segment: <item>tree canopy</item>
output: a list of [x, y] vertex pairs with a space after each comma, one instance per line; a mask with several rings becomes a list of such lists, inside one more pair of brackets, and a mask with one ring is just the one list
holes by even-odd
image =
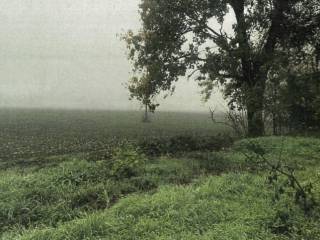
[[201, 0], [197, 1], [189, 0], [142, 0], [140, 7], [141, 18], [143, 25], [141, 30], [136, 34], [129, 32], [126, 37], [129, 50], [129, 57], [134, 63], [135, 69], [142, 69], [147, 66], [156, 66], [157, 72], [153, 78], [154, 91], [172, 91], [175, 83], [181, 76], [192, 77], [203, 87], [203, 94], [207, 100], [216, 85], [223, 86], [225, 96], [229, 99], [230, 108], [245, 108], [248, 116], [249, 135], [254, 136], [262, 135], [264, 130], [263, 116], [264, 94], [269, 73], [273, 67], [275, 62], [288, 48], [297, 47], [297, 43], [303, 45], [311, 42], [315, 44], [319, 20], [318, 1], [296, 0]]

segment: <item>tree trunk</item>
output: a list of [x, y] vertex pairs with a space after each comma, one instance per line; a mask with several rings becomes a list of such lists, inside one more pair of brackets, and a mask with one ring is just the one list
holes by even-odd
[[265, 134], [264, 123], [263, 113], [264, 107], [264, 101], [265, 83], [264, 79], [260, 78], [254, 86], [250, 86], [247, 103], [247, 107], [248, 127], [248, 136], [251, 137], [257, 137], [262, 136]]
[[274, 112], [276, 111], [273, 111], [272, 116], [272, 123], [273, 131], [273, 135], [277, 136], [278, 134], [278, 122], [277, 113]]
[[143, 122], [149, 122], [148, 111], [148, 104], [145, 104], [145, 109], [144, 113]]
[[245, 18], [245, 0], [237, 0], [235, 1], [231, 1], [231, 5], [235, 13], [236, 18], [237, 22], [236, 32], [236, 36], [239, 42], [239, 49], [241, 49], [241, 56], [242, 72], [243, 76], [242, 83], [243, 84], [246, 97], [246, 101], [245, 104], [247, 109], [248, 131], [248, 137], [255, 137], [262, 136], [264, 133], [263, 108], [264, 99], [263, 98], [264, 94], [265, 86], [266, 75], [261, 78], [261, 63], [252, 61], [252, 51], [249, 43], [251, 38], [248, 35], [248, 31], [247, 24]]
[[[259, 104], [249, 104], [247, 105], [248, 119], [248, 136], [251, 137], [256, 137], [263, 136], [264, 134], [264, 130], [263, 111], [263, 106]], [[259, 102], [261, 101], [259, 100], [258, 100]]]

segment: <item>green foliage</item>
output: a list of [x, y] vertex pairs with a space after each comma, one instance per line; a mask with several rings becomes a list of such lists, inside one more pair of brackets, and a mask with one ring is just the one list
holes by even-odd
[[[28, 240], [39, 240], [44, 239], [48, 240], [68, 239], [72, 240], [91, 239], [196, 239], [246, 240], [251, 239], [281, 240], [297, 239], [319, 239], [319, 232], [315, 221], [308, 220], [298, 209], [294, 208], [290, 211], [284, 206], [288, 203], [283, 201], [283, 206], [276, 206], [284, 212], [280, 216], [270, 197], [273, 193], [265, 187], [264, 176], [241, 174], [230, 174], [217, 177], [210, 177], [202, 180], [190, 186], [178, 187], [174, 186], [163, 187], [153, 195], [135, 195], [122, 200], [111, 209], [100, 213], [88, 215], [81, 219], [62, 225], [55, 229], [49, 228], [27, 231], [15, 239]], [[289, 235], [276, 234], [271, 227], [277, 224], [277, 220], [285, 215], [291, 219], [290, 225], [297, 231]]]
[[139, 178], [134, 181], [128, 180], [134, 176], [137, 177], [142, 174], [144, 165], [137, 165], [136, 161], [140, 162], [142, 158], [137, 154], [129, 149], [117, 152], [115, 161], [109, 161], [89, 162], [77, 159], [59, 164], [58, 166], [24, 174], [15, 173], [14, 171], [2, 172], [2, 178], [0, 182], [1, 195], [0, 210], [0, 229], [5, 230], [15, 226], [28, 227], [26, 228], [44, 225], [51, 226], [56, 226], [59, 222], [63, 222], [71, 220], [80, 216], [86, 212], [91, 212], [109, 207], [117, 201], [121, 196], [134, 192], [145, 190], [142, 182], [143, 178]]
[[[303, 209], [294, 202], [290, 190], [275, 201], [276, 186], [280, 190], [281, 184], [270, 185], [266, 182], [269, 172], [264, 169], [255, 169], [256, 159], [247, 160], [242, 154], [248, 144], [254, 140], [246, 139], [235, 143], [234, 147], [217, 153], [204, 151], [186, 152], [176, 157], [165, 156], [147, 160], [132, 146], [124, 146], [113, 154], [113, 161], [88, 161], [75, 159], [41, 169], [26, 169], [23, 173], [19, 168], [0, 172], [0, 216], [1, 232], [0, 239], [35, 240], [47, 239], [51, 240], [64, 239], [74, 240], [91, 239], [217, 239], [253, 240], [260, 239], [284, 240], [320, 239], [319, 205], [315, 207], [311, 214], [306, 215]], [[303, 185], [312, 181], [315, 200], [320, 199], [319, 164], [320, 140], [311, 138], [284, 138], [271, 137], [254, 139], [261, 147], [255, 146], [255, 151], [262, 152], [269, 159], [273, 159], [281, 154], [285, 164], [299, 164], [295, 175]], [[132, 165], [134, 174], [115, 175], [111, 168], [118, 161], [116, 169], [127, 174], [124, 162], [134, 163], [136, 159], [142, 160], [142, 164]], [[217, 176], [207, 176], [211, 174], [217, 174]]]
[[129, 147], [128, 146], [126, 147], [117, 149], [114, 154], [112, 163], [111, 172], [112, 176], [116, 177], [116, 179], [127, 178], [135, 177], [143, 174], [145, 166], [146, 160], [144, 156], [138, 153], [139, 152], [132, 147], [133, 146]]
[[286, 96], [285, 102], [288, 107], [287, 111], [289, 116], [289, 125], [292, 130], [297, 132], [301, 131], [312, 130], [316, 130], [320, 129], [320, 120], [317, 115], [319, 109], [318, 102], [318, 98], [320, 95], [320, 72], [316, 74], [303, 74], [302, 76], [298, 76], [294, 77], [290, 76], [288, 79], [288, 88]]
[[127, 86], [130, 93], [130, 99], [136, 99], [141, 102], [141, 103], [144, 107], [145, 110], [144, 115], [143, 122], [149, 122], [148, 112], [154, 113], [156, 108], [160, 105], [155, 103], [154, 103], [157, 92], [152, 83], [152, 76], [150, 76], [150, 73], [145, 73], [142, 77], [138, 78], [139, 77], [133, 77], [130, 82], [129, 80], [128, 86]]
[[4, 232], [16, 228], [34, 228], [44, 226], [55, 227], [61, 223], [113, 206], [119, 199], [131, 193], [151, 191], [164, 184], [186, 184], [191, 182], [201, 174], [212, 172], [207, 166], [194, 159], [179, 159], [165, 158], [149, 161], [133, 147], [129, 145], [118, 149], [113, 155], [113, 159], [106, 161], [88, 161], [75, 158], [64, 162], [56, 166], [43, 168], [39, 170], [33, 168], [21, 173], [19, 169], [14, 169], [6, 171], [1, 171], [0, 186], [0, 230]]
[[233, 139], [228, 135], [224, 134], [224, 135], [209, 136], [185, 135], [181, 135], [175, 136], [168, 138], [162, 138], [160, 137], [145, 139], [139, 142], [138, 141], [138, 145], [143, 152], [148, 155], [153, 156], [158, 156], [164, 154], [176, 154], [180, 152], [205, 151], [219, 151], [226, 148], [230, 147], [233, 143]]
[[288, 59], [282, 60], [284, 63], [279, 62], [275, 63], [277, 69], [271, 75], [267, 83], [265, 109], [266, 116], [269, 116], [272, 123], [273, 130], [273, 134], [294, 133], [309, 132], [318, 130], [320, 126], [319, 123], [318, 112], [319, 106], [318, 101], [318, 97], [320, 94], [320, 84], [319, 86], [320, 75], [319, 71], [315, 67], [315, 57], [313, 52], [307, 47], [304, 54], [299, 54], [292, 50], [292, 51], [283, 54], [292, 60], [288, 61]]
[[234, 155], [230, 156], [225, 152], [192, 152], [194, 153], [187, 154], [185, 155], [189, 158], [195, 159], [198, 163], [200, 169], [204, 169], [204, 173], [207, 174], [220, 174], [228, 172], [239, 172], [244, 170], [245, 168], [245, 164], [240, 161], [237, 161], [237, 160]]
[[[310, 183], [302, 184], [300, 180], [296, 177], [295, 172], [296, 171], [295, 167], [288, 165], [282, 161], [282, 157], [281, 155], [276, 159], [269, 160], [266, 156], [266, 151], [258, 142], [252, 141], [246, 143], [246, 148], [250, 154], [244, 153], [246, 157], [250, 160], [254, 159], [260, 166], [264, 170], [270, 171], [269, 172], [268, 180], [269, 184], [274, 185], [275, 191], [275, 200], [279, 200], [283, 194], [288, 194], [293, 196], [295, 203], [299, 205], [303, 209], [306, 214], [310, 214], [314, 209], [318, 205], [315, 200], [313, 190], [313, 185]], [[284, 147], [280, 145], [280, 152], [282, 147]]]
[[[277, 159], [281, 155], [284, 163], [297, 167], [300, 171], [308, 167], [314, 167], [318, 166], [319, 162], [320, 142], [318, 138], [294, 137], [266, 137], [264, 138], [258, 138], [254, 139], [254, 142], [258, 143], [260, 151], [266, 153], [266, 157], [271, 160]], [[245, 159], [247, 159], [242, 153], [247, 151], [247, 147], [252, 141], [252, 139], [245, 139], [235, 143], [235, 145], [233, 148], [237, 156], [241, 155], [242, 161], [246, 161], [251, 165], [256, 165], [256, 162], [254, 158], [248, 161]]]
[[[214, 89], [218, 85], [223, 87], [225, 97], [229, 99], [229, 104], [232, 110], [236, 107], [248, 110], [248, 131], [250, 136], [261, 136], [264, 132], [263, 114], [266, 83], [274, 67], [273, 62], [280, 58], [284, 51], [290, 49], [291, 36], [295, 34], [301, 23], [310, 34], [300, 34], [300, 41], [304, 44], [317, 33], [318, 26], [309, 19], [318, 19], [318, 9], [306, 0], [292, 1], [277, 0], [273, 1], [230, 1], [222, 0], [212, 1], [200, 0], [196, 2], [188, 0], [173, 1], [169, 0], [158, 1], [152, 0], [143, 0], [140, 6], [142, 28], [135, 34], [130, 30], [125, 38], [129, 52], [128, 57], [133, 63], [134, 69], [138, 72], [153, 65], [151, 86], [154, 92], [167, 91], [174, 91], [174, 84], [182, 76], [190, 77], [195, 75], [195, 79], [203, 89], [203, 95], [206, 100], [210, 97]], [[235, 16], [231, 33], [225, 22], [231, 13]]]

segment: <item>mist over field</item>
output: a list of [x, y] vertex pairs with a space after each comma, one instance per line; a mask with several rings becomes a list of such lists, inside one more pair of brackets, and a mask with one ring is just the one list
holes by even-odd
[[[125, 43], [119, 40], [119, 34], [123, 34], [129, 29], [137, 30], [140, 26], [138, 10], [139, 0], [124, 1], [120, 0], [59, 0], [55, 1], [13, 0], [0, 0], [0, 18], [1, 22], [0, 35], [0, 107], [70, 108], [139, 110], [139, 103], [128, 101], [129, 95], [125, 84], [131, 76], [131, 66], [127, 59]], [[206, 105], [201, 102], [200, 89], [194, 81], [181, 80], [177, 85], [176, 93], [165, 100], [157, 99], [162, 104], [159, 110], [186, 111], [207, 111], [209, 105], [215, 104], [218, 108], [224, 102], [219, 91], [212, 101]]]
[[[211, 240], [320, 240], [320, 0], [314, 0], [85, 0], [0, 0], [0, 240], [134, 240], [166, 239]], [[167, 93], [175, 89], [173, 96]]]

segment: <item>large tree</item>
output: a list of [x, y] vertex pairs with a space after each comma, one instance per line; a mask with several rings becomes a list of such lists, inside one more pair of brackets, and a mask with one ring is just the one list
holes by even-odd
[[268, 76], [266, 96], [267, 100], [265, 104], [265, 111], [273, 116], [273, 121], [274, 133], [282, 133], [281, 127], [285, 127], [284, 131], [295, 131], [319, 128], [320, 78], [320, 1], [316, 0], [310, 0], [304, 2], [300, 1], [292, 8], [288, 17], [286, 28], [287, 37], [282, 40], [281, 45], [276, 50], [282, 54], [274, 62]]
[[[300, 12], [299, 8], [309, 2], [305, 0], [218, 0], [142, 0], [140, 10], [143, 26], [139, 34], [127, 34], [127, 40], [130, 51], [130, 58], [134, 61], [137, 68], [154, 63], [157, 67], [158, 73], [154, 81], [157, 90], [172, 90], [173, 83], [183, 76], [194, 76], [203, 88], [203, 92], [208, 99], [215, 85], [219, 84], [224, 87], [225, 96], [230, 100], [230, 107], [240, 107], [246, 109], [248, 118], [248, 130], [250, 136], [259, 136], [264, 134], [263, 110], [264, 106], [264, 95], [269, 72], [272, 67], [272, 63], [280, 54], [279, 48], [288, 37], [293, 28], [295, 20], [292, 16]], [[234, 19], [230, 30], [226, 20]]]

